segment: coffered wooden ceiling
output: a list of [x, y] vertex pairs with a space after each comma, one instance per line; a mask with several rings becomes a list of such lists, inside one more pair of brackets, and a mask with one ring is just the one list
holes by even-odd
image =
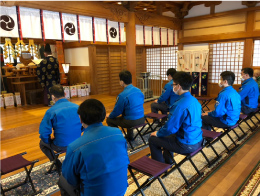
[[[211, 13], [214, 13], [214, 7], [222, 3], [222, 1], [103, 1], [106, 3], [121, 5], [128, 9], [130, 11], [143, 11], [151, 13], [156, 13], [160, 15], [161, 15], [166, 12], [172, 12], [176, 18], [182, 19], [183, 18], [187, 15], [190, 9], [195, 6], [203, 4], [206, 6], [204, 7], [210, 7], [211, 11]], [[259, 1], [241, 1], [241, 4], [245, 5], [249, 7], [254, 7]]]

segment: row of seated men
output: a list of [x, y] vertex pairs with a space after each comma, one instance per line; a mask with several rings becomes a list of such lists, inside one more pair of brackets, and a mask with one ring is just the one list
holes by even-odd
[[[132, 74], [127, 70], [120, 72], [119, 77], [120, 85], [124, 88], [123, 92], [118, 95], [115, 106], [112, 112], [106, 115], [106, 111], [104, 105], [99, 101], [95, 99], [87, 99], [79, 106], [70, 102], [64, 98], [64, 92], [62, 86], [58, 85], [51, 87], [50, 91], [52, 98], [55, 103], [46, 113], [40, 125], [39, 131], [41, 140], [40, 147], [44, 154], [52, 161], [54, 158], [54, 154], [53, 150], [58, 151], [66, 150], [66, 156], [63, 164], [58, 160], [56, 166], [62, 168], [62, 175], [60, 176], [59, 185], [62, 195], [100, 195], [104, 196], [117, 195], [124, 195], [127, 188], [127, 169], [129, 162], [127, 151], [127, 144], [123, 135], [118, 126], [128, 128], [144, 123], [144, 95], [140, 90], [132, 85]], [[238, 93], [232, 88], [235, 78], [235, 73], [228, 71], [221, 72], [219, 84], [223, 89], [217, 97], [214, 111], [207, 114], [201, 114], [201, 106], [197, 99], [191, 95], [189, 91], [193, 81], [190, 73], [178, 72], [174, 69], [168, 69], [167, 74], [169, 81], [165, 86], [163, 94], [151, 106], [153, 112], [161, 111], [166, 114], [169, 111], [168, 119], [161, 129], [152, 133], [149, 138], [149, 145], [151, 153], [151, 158], [161, 162], [171, 164], [173, 152], [183, 154], [193, 152], [201, 147], [203, 139], [201, 128], [210, 129], [210, 125], [220, 127], [228, 127], [233, 125], [238, 121], [241, 110], [241, 102], [242, 104], [242, 113], [249, 113], [257, 108], [258, 102], [259, 90], [257, 84], [253, 79], [253, 70], [250, 68], [243, 68], [241, 76], [243, 83]], [[130, 139], [134, 136], [129, 130], [127, 135]], [[107, 127], [101, 124], [106, 117]], [[52, 128], [54, 131], [54, 139], [51, 139]]]

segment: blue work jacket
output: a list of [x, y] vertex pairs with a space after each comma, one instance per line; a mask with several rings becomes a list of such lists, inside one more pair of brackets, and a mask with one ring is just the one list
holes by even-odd
[[175, 101], [179, 98], [179, 95], [175, 94], [173, 91], [173, 80], [171, 80], [171, 81], [167, 83], [164, 87], [164, 91], [160, 97], [159, 96], [158, 103], [166, 102], [165, 103], [170, 107], [171, 107]]
[[129, 120], [136, 120], [141, 118], [144, 117], [144, 110], [143, 106], [144, 102], [144, 96], [140, 89], [139, 89], [131, 84], [124, 88], [123, 92], [120, 93], [117, 98], [117, 101], [113, 110], [108, 117], [113, 119], [122, 114], [123, 118]]
[[189, 91], [179, 96], [179, 98], [173, 105], [170, 109], [169, 119], [166, 123], [157, 133], [157, 137], [163, 137], [168, 136], [172, 134], [176, 134], [176, 138], [182, 143], [184, 144], [191, 145], [196, 144], [202, 140], [202, 132], [201, 128], [202, 124], [201, 113], [201, 105], [196, 98], [191, 95]]
[[95, 123], [86, 128], [83, 135], [68, 146], [66, 156], [62, 166], [62, 174], [68, 182], [70, 184], [74, 186], [80, 185], [81, 195], [94, 196], [123, 196], [128, 186], [127, 177], [127, 169], [129, 162], [127, 151], [127, 143], [121, 132], [118, 128], [103, 126], [102, 123]]
[[76, 139], [80, 137], [81, 135], [81, 130], [82, 124], [81, 126], [79, 115], [78, 117], [77, 111], [79, 106], [77, 104], [69, 102], [68, 100], [64, 98], [57, 101], [51, 108], [47, 110], [40, 124], [39, 131], [40, 137], [42, 141], [48, 144], [50, 144], [50, 136], [52, 133], [52, 128], [54, 131], [54, 138], [53, 142], [56, 146], [65, 147]]
[[228, 86], [221, 90], [216, 99], [215, 110], [207, 114], [210, 116], [220, 118], [220, 121], [229, 126], [232, 126], [236, 124], [239, 119], [239, 117], [241, 109], [241, 102], [239, 94], [236, 91], [232, 86]]
[[240, 87], [238, 92], [241, 97], [241, 104], [246, 106], [250, 108], [257, 108], [258, 104], [259, 90], [257, 82], [252, 78], [250, 78], [242, 82], [242, 86]]

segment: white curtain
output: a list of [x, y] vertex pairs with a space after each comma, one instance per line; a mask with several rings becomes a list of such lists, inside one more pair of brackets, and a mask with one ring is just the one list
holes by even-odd
[[43, 10], [43, 21], [44, 25], [45, 39], [54, 39], [61, 40], [61, 28], [59, 12], [54, 12]]
[[159, 28], [157, 27], [153, 27], [153, 39], [154, 45], [160, 45], [160, 35]]
[[81, 40], [84, 41], [93, 41], [93, 30], [92, 21], [92, 17], [82, 16], [80, 14], [79, 19], [80, 32]]
[[0, 19], [1, 21], [0, 36], [3, 37], [19, 37], [18, 30], [18, 26], [17, 15], [16, 8], [15, 6], [11, 7], [8, 7], [0, 6], [0, 11], [1, 15]]
[[167, 29], [165, 28], [161, 28], [161, 41], [162, 45], [167, 45]]
[[109, 21], [108, 19], [108, 28], [109, 42], [115, 42], [119, 43], [119, 31], [118, 22]]
[[64, 40], [78, 40], [78, 36], [77, 21], [77, 16], [72, 14], [68, 14], [62, 13], [63, 26], [64, 34]]
[[125, 37], [124, 23], [120, 23], [120, 29], [121, 37], [121, 41], [122, 43], [126, 41], [126, 37], [125, 39], [126, 35]]
[[136, 30], [136, 44], [139, 45], [143, 45], [144, 43], [144, 37], [143, 30], [143, 26], [139, 25], [137, 25], [135, 26]]
[[152, 27], [146, 26], [145, 27], [145, 45], [152, 45]]
[[41, 27], [40, 14], [40, 10], [38, 9], [34, 9], [30, 8], [20, 7], [20, 12], [21, 26], [23, 37], [28, 38], [42, 38]]
[[168, 29], [168, 37], [169, 45], [172, 46], [173, 44], [173, 30], [172, 29]]
[[107, 38], [106, 23], [106, 19], [96, 18], [94, 18], [95, 30], [95, 41], [106, 42], [107, 42]]

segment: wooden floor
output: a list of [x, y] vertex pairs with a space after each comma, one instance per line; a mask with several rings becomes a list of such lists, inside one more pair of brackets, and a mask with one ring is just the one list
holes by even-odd
[[[29, 160], [39, 159], [38, 165], [47, 162], [48, 160], [39, 148], [39, 140], [38, 128], [43, 116], [48, 108], [42, 105], [35, 105], [33, 106], [25, 106], [18, 108], [12, 108], [1, 111], [1, 159], [11, 156], [24, 151], [28, 153], [25, 157]], [[224, 195], [233, 195], [240, 185], [260, 159], [260, 131], [258, 131], [252, 139], [248, 141], [245, 145], [199, 188], [192, 195], [200, 196], [209, 195], [215, 196]], [[111, 112], [114, 106], [116, 97], [115, 96], [101, 95], [93, 95], [86, 98], [94, 98], [100, 100], [105, 106], [107, 112]], [[130, 157], [131, 162], [141, 157], [145, 154], [150, 153], [148, 148], [138, 153], [137, 153]], [[79, 104], [84, 101], [86, 97], [71, 99], [72, 102]], [[150, 106], [151, 102], [144, 103], [145, 113], [150, 113]], [[211, 103], [209, 108], [213, 109], [213, 103]], [[6, 175], [1, 178], [7, 177], [9, 175]], [[54, 195], [60, 195], [59, 193]]]

